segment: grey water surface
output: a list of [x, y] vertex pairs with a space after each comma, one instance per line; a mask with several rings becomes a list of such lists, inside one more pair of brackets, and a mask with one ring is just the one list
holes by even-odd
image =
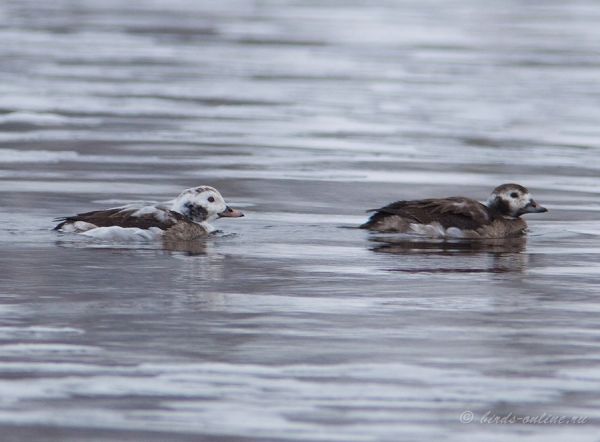
[[[597, 1], [425, 0], [387, 1], [98, 0], [0, 1], [0, 428], [2, 441], [358, 441], [531, 441], [600, 441], [600, 25], [600, 5]], [[531, 232], [526, 240], [488, 243], [421, 241], [353, 229], [367, 218], [364, 211], [398, 199], [462, 195], [484, 200], [494, 186], [511, 180], [526, 185], [551, 212], [529, 217]], [[166, 248], [159, 242], [108, 242], [53, 232], [52, 218], [138, 200], [168, 200], [186, 187], [213, 184], [246, 218], [216, 221], [221, 233], [192, 247]], [[526, 418], [545, 415], [583, 418], [584, 424], [527, 424]], [[484, 416], [519, 417], [515, 423], [489, 423]]]

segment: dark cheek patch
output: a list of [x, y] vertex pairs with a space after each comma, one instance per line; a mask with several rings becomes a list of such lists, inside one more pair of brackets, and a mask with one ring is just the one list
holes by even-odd
[[508, 202], [503, 199], [499, 198], [498, 197], [497, 209], [500, 213], [508, 215], [511, 213], [510, 207]]
[[204, 220], [206, 219], [208, 214], [207, 210], [200, 206], [191, 204], [192, 203], [186, 203], [184, 207], [185, 207], [186, 211], [185, 215], [190, 218], [194, 220]]
[[510, 207], [508, 202], [501, 198], [502, 197], [497, 196], [494, 200], [490, 207], [491, 208], [496, 212], [502, 215], [511, 215], [511, 212]]

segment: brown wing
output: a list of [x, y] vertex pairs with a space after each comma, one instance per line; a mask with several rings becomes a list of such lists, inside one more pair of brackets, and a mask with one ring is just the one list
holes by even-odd
[[140, 212], [139, 208], [115, 208], [103, 210], [94, 211], [83, 213], [68, 217], [57, 219], [61, 222], [56, 226], [54, 230], [60, 230], [65, 224], [78, 221], [86, 222], [101, 227], [117, 226], [126, 228], [135, 227], [143, 229], [147, 229], [151, 227], [157, 227], [165, 230], [174, 225], [177, 221], [186, 220], [185, 216], [173, 211], [160, 209], [156, 209], [156, 211]]
[[433, 222], [439, 222], [444, 228], [455, 227], [465, 230], [476, 229], [493, 221], [486, 206], [472, 199], [461, 197], [451, 197], [442, 199], [431, 199], [408, 201], [398, 201], [379, 209], [374, 209], [375, 212], [364, 226], [367, 228], [374, 223], [390, 215], [397, 215], [411, 222], [422, 224], [429, 224]]

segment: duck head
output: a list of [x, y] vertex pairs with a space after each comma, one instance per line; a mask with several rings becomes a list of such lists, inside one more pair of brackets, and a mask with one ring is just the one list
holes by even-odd
[[490, 209], [507, 218], [519, 218], [521, 215], [529, 213], [540, 213], [549, 211], [546, 208], [538, 204], [531, 196], [528, 189], [518, 184], [510, 183], [503, 184], [495, 188], [487, 201], [487, 205]]
[[171, 210], [181, 213], [193, 221], [199, 223], [206, 223], [222, 217], [240, 217], [244, 216], [242, 212], [229, 207], [221, 195], [215, 188], [208, 186], [201, 186], [192, 188], [185, 190], [171, 202]]

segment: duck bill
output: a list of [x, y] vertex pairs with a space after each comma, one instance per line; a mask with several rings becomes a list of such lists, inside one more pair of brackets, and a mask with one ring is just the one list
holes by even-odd
[[532, 200], [522, 209], [520, 210], [521, 214], [532, 213], [543, 213], [548, 211], [548, 209], [540, 205], [533, 200]]
[[217, 215], [220, 217], [229, 217], [233, 218], [242, 217], [245, 215], [240, 211], [235, 209], [230, 208], [232, 207], [227, 206], [225, 210]]

